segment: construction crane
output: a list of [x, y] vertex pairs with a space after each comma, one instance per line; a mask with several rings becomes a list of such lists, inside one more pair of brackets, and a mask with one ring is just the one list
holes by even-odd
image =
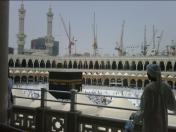
[[73, 36], [72, 38], [71, 31], [70, 21], [69, 24], [69, 31], [68, 31], [65, 23], [63, 18], [61, 14], [60, 15], [61, 21], [63, 25], [64, 29], [65, 32], [69, 42], [68, 47], [69, 56], [71, 56], [72, 52], [71, 53], [72, 47], [73, 46], [75, 41], [74, 38]]
[[158, 40], [158, 43], [156, 51], [156, 55], [160, 54], [159, 53], [159, 48], [161, 43], [161, 39], [162, 41], [164, 31], [162, 30], [159, 36], [157, 36]]
[[116, 44], [115, 50], [117, 50], [118, 51], [118, 55], [121, 56], [123, 56], [124, 53], [123, 48], [123, 39], [124, 31], [125, 21], [123, 21], [122, 26], [121, 34], [120, 41], [120, 46], [117, 41]]
[[144, 29], [144, 39], [143, 46], [141, 46], [142, 48], [142, 52], [145, 57], [147, 54], [148, 46], [150, 46], [147, 42], [147, 38], [146, 33], [147, 35], [147, 29], [145, 24]]
[[97, 56], [98, 52], [97, 54], [98, 47], [97, 40], [97, 30], [95, 24], [95, 13], [94, 11], [94, 16], [93, 29], [93, 34], [94, 38], [92, 46], [93, 48], [93, 56]]

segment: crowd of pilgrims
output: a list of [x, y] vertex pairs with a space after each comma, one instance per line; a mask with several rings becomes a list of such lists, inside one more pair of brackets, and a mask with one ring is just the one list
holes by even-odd
[[40, 90], [42, 88], [47, 88], [48, 86], [48, 84], [38, 83], [40, 84], [17, 84], [12, 87], [16, 88], [20, 88], [24, 89], [22, 88], [27, 89], [29, 90], [22, 90], [23, 93], [26, 97], [34, 99], [39, 99], [41, 96], [41, 92], [40, 91], [36, 91], [32, 89]]
[[[133, 97], [140, 98], [143, 91], [140, 89], [136, 88], [118, 87], [98, 86], [83, 85], [82, 92], [84, 93], [91, 94], [93, 95], [86, 95], [89, 99], [89, 100], [95, 104], [102, 105], [107, 105], [113, 101], [111, 100], [115, 99], [111, 97], [106, 97], [106, 95], [111, 96], [118, 96], [129, 97]], [[36, 90], [43, 88], [48, 88], [48, 84], [44, 84], [40, 83], [42, 84], [20, 84], [13, 86], [16, 88], [20, 88], [31, 89], [31, 90], [23, 90], [24, 95], [27, 97], [31, 98], [36, 99], [40, 98], [41, 95], [40, 91], [36, 91], [32, 90], [32, 89], [38, 89]], [[140, 102], [140, 100], [134, 99], [127, 99], [133, 104], [137, 107], [139, 106]], [[101, 96], [98, 96], [99, 95]]]
[[[137, 107], [139, 107], [140, 103], [140, 96], [141, 97], [143, 90], [141, 89], [135, 88], [119, 87], [111, 87], [103, 86], [99, 87], [95, 86], [83, 86], [83, 93], [91, 94], [93, 95], [87, 95], [88, 97], [93, 103], [101, 105], [109, 105], [107, 104], [111, 103], [114, 98], [115, 97], [111, 98], [113, 97], [107, 97], [105, 96], [104, 95], [121, 97], [132, 97], [139, 98], [139, 99], [128, 99], [131, 103]], [[98, 95], [100, 95], [100, 96], [97, 96]], [[95, 97], [95, 93], [96, 95]], [[102, 97], [101, 95], [103, 95]]]

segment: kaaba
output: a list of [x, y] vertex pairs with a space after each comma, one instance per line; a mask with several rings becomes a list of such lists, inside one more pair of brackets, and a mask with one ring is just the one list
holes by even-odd
[[[82, 90], [82, 72], [49, 72], [49, 90], [65, 91], [68, 92], [71, 90], [73, 85], [74, 85], [74, 90], [75, 88], [78, 92]], [[62, 93], [50, 91], [51, 94], [57, 99], [70, 99], [70, 93], [66, 93], [60, 92]]]

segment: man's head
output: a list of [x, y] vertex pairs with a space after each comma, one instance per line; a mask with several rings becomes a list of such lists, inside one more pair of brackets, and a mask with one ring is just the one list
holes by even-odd
[[156, 79], [161, 77], [161, 71], [160, 67], [156, 64], [151, 64], [147, 65], [147, 73], [149, 80], [153, 81], [157, 81], [158, 80]]

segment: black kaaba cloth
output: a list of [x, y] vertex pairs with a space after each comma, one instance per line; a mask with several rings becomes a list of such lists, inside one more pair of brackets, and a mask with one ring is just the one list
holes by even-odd
[[[82, 72], [49, 72], [49, 90], [67, 91], [70, 91], [72, 89], [72, 85], [75, 85], [75, 88], [78, 92], [82, 90]], [[63, 99], [70, 99], [70, 93], [62, 93], [50, 92], [55, 98], [60, 99], [58, 98]]]

